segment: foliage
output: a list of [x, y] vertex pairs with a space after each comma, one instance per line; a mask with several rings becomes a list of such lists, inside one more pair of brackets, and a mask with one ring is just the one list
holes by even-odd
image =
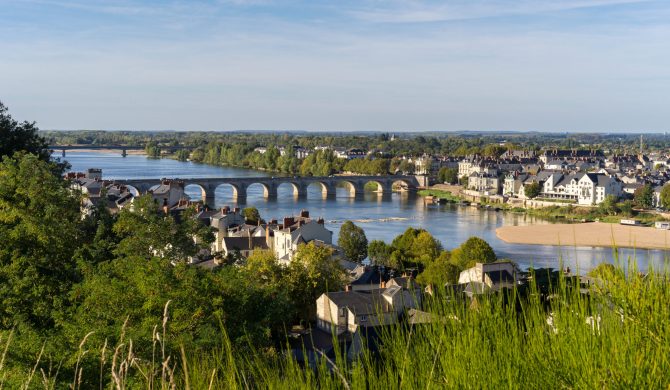
[[368, 246], [368, 255], [370, 260], [372, 264], [376, 265], [380, 265], [387, 266], [393, 268], [399, 268], [399, 264], [391, 264], [390, 259], [393, 248], [381, 240], [372, 240]]
[[[213, 240], [213, 235], [210, 228], [202, 225], [193, 217], [195, 211], [190, 209], [181, 216], [181, 222], [177, 223], [170, 214], [165, 214], [150, 195], [145, 195], [134, 198], [132, 207], [122, 209], [113, 228], [114, 233], [120, 237], [120, 241], [115, 251], [116, 256], [130, 256], [142, 258], [148, 260], [154, 257], [160, 257], [176, 262], [186, 261], [188, 257], [196, 255], [200, 248], [208, 246]], [[194, 236], [199, 238], [198, 243], [193, 240]]]
[[670, 184], [665, 184], [662, 188], [660, 194], [660, 202], [662, 207], [667, 210], [670, 209]]
[[350, 221], [345, 221], [341, 226], [338, 239], [338, 244], [343, 250], [345, 255], [349, 260], [361, 263], [368, 255], [368, 242], [364, 230]]
[[472, 267], [476, 263], [491, 263], [496, 261], [497, 257], [491, 246], [484, 240], [478, 237], [470, 237], [469, 239], [456, 249], [451, 252], [452, 260], [455, 264], [459, 265], [461, 269], [466, 269]]
[[446, 284], [453, 284], [457, 282], [461, 269], [458, 265], [451, 261], [451, 256], [449, 252], [443, 251], [435, 260], [429, 263], [421, 274], [417, 278], [418, 282], [424, 285], [443, 286]]
[[161, 149], [156, 142], [152, 141], [151, 141], [146, 144], [145, 148], [145, 152], [147, 156], [153, 158], [157, 158], [161, 157]]
[[242, 214], [245, 219], [246, 223], [251, 224], [253, 225], [258, 224], [261, 219], [260, 213], [258, 209], [255, 207], [247, 207], [242, 210]]
[[343, 288], [345, 274], [338, 261], [333, 256], [333, 250], [329, 247], [316, 245], [313, 241], [306, 244], [301, 244], [295, 254], [288, 268], [288, 273], [285, 280], [285, 287], [289, 292], [291, 300], [296, 306], [300, 312], [300, 319], [309, 320], [314, 317], [314, 301], [322, 294], [328, 291], [339, 291]]
[[38, 134], [38, 129], [35, 122], [29, 122], [25, 121], [21, 123], [15, 120], [9, 115], [7, 107], [0, 102], [0, 158], [7, 156], [12, 157], [15, 153], [19, 151], [36, 155], [41, 161], [49, 161], [50, 157], [49, 146], [46, 140]]
[[69, 189], [66, 182], [53, 174], [55, 164], [46, 162], [34, 155], [16, 154], [13, 158], [5, 157], [0, 165], [0, 328], [8, 328], [19, 322], [42, 328], [52, 326], [57, 312], [63, 308], [67, 292], [78, 277], [74, 256], [74, 251], [84, 239], [85, 233], [82, 229], [78, 199]]
[[541, 187], [539, 183], [537, 182], [533, 182], [524, 186], [524, 192], [525, 196], [532, 199], [540, 195], [541, 191]]
[[458, 169], [454, 168], [450, 168], [442, 167], [438, 172], [438, 182], [442, 183], [457, 184], [458, 180]]
[[653, 195], [654, 193], [652, 185], [648, 183], [643, 186], [635, 190], [634, 197], [635, 204], [639, 207], [644, 209], [648, 209], [652, 208], [653, 202]]

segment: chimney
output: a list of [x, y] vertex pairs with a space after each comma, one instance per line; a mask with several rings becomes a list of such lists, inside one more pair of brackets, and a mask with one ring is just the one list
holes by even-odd
[[382, 279], [380, 282], [380, 288], [382, 289], [386, 288], [386, 282]]
[[236, 214], [240, 212], [240, 208], [239, 207], [235, 207], [233, 210], [233, 214], [234, 213]]
[[309, 218], [309, 211], [304, 209], [302, 211], [301, 209], [300, 217], [305, 218]]
[[284, 217], [283, 220], [283, 228], [286, 228], [293, 224], [293, 217]]
[[221, 211], [223, 215], [227, 215], [228, 214], [230, 210], [229, 206], [224, 206], [221, 210]]
[[317, 221], [318, 224], [323, 225], [324, 225], [325, 222], [323, 218], [319, 218]]
[[351, 288], [352, 288], [351, 284], [347, 284], [346, 286], [345, 284], [345, 292], [351, 292]]

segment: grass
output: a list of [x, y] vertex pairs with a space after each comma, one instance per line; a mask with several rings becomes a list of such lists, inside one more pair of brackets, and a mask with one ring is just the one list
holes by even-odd
[[[532, 285], [526, 298], [520, 299], [520, 289], [497, 295], [483, 296], [472, 302], [441, 297], [427, 300], [424, 309], [441, 320], [413, 327], [405, 323], [383, 328], [380, 335], [381, 347], [376, 354], [367, 349], [355, 361], [348, 360], [340, 349], [331, 359], [318, 355], [316, 366], [307, 369], [287, 354], [272, 349], [256, 350], [235, 350], [222, 327], [222, 347], [216, 350], [189, 350], [188, 345], [169, 354], [162, 349], [169, 309], [167, 304], [163, 324], [156, 324], [153, 356], [142, 357], [133, 355], [132, 340], [122, 340], [117, 346], [89, 346], [84, 339], [76, 356], [78, 369], [73, 378], [47, 376], [46, 363], [38, 359], [35, 364], [18, 370], [9, 368], [13, 363], [5, 358], [12, 345], [11, 333], [0, 334], [0, 384], [8, 388], [86, 388], [85, 383], [94, 388], [201, 389], [235, 388], [312, 389], [426, 389], [459, 388], [666, 388], [670, 383], [670, 287], [667, 277], [652, 273], [644, 277], [632, 271], [626, 276], [619, 270], [608, 279], [593, 285], [589, 296], [580, 295], [578, 289], [569, 288], [569, 280], [560, 277], [551, 295], [543, 294]], [[81, 377], [102, 379], [82, 382]]]

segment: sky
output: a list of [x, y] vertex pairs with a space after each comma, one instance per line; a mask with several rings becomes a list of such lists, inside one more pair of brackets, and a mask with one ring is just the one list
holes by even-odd
[[220, 130], [413, 131], [501, 130], [607, 132], [670, 132], [670, 1], [618, 0], [235, 0], [142, 0], [0, 0], [0, 98], [15, 119], [35, 121], [41, 129]]

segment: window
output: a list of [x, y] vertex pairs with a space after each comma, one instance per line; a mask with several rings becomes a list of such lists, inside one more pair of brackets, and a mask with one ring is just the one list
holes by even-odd
[[339, 315], [340, 317], [344, 317], [345, 315], [345, 308], [340, 308], [339, 311]]
[[367, 317], [365, 315], [361, 315], [363, 316], [360, 316], [360, 320], [361, 324], [362, 322], [366, 322], [367, 321]]

